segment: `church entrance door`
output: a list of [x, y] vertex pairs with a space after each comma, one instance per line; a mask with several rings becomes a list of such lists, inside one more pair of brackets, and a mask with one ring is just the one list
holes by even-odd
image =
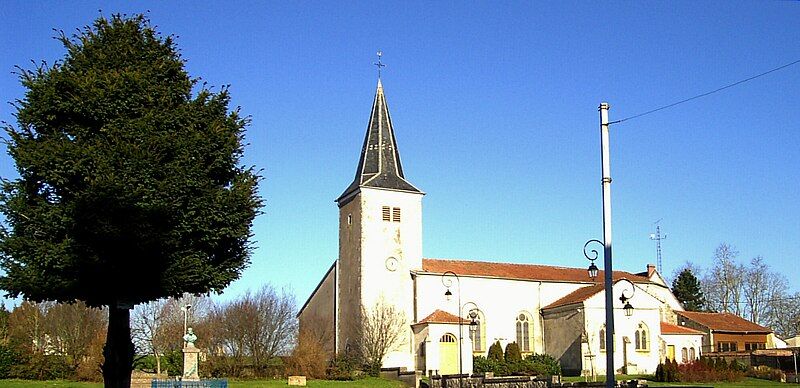
[[440, 338], [439, 345], [440, 358], [439, 367], [439, 372], [441, 375], [454, 374], [458, 374], [458, 345], [455, 335], [447, 333]]
[[667, 348], [667, 359], [671, 360], [675, 360], [675, 346], [673, 345], [668, 345]]

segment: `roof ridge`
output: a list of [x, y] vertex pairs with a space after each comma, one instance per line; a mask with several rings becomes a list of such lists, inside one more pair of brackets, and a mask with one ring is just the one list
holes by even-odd
[[[423, 260], [435, 260], [440, 261], [461, 262], [468, 263], [491, 264], [510, 265], [531, 266], [535, 266], [553, 268], [561, 269], [578, 270], [585, 270], [585, 268], [577, 267], [570, 267], [555, 265], [544, 264], [524, 263], [507, 262], [499, 261], [485, 261], [479, 260], [457, 259], [431, 258], [423, 258]], [[639, 277], [646, 278], [646, 276], [639, 275], [635, 273], [627, 271], [621, 270], [614, 270], [611, 272], [618, 273], [623, 273], [633, 275]], [[604, 270], [600, 270], [601, 273]]]

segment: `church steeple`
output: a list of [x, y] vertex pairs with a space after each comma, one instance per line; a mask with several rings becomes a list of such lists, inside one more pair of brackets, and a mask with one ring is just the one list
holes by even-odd
[[336, 201], [342, 206], [353, 196], [358, 193], [360, 187], [369, 187], [417, 193], [423, 193], [404, 178], [402, 167], [392, 124], [381, 81], [379, 79], [370, 117], [355, 177], [353, 181]]

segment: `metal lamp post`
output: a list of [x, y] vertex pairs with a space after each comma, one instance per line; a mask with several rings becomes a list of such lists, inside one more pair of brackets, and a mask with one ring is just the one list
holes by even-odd
[[594, 260], [599, 256], [597, 250], [592, 250], [594, 256], [590, 257], [586, 250], [588, 245], [593, 242], [600, 243], [604, 246], [603, 254], [604, 258], [605, 317], [606, 323], [606, 387], [612, 387], [616, 386], [615, 377], [613, 346], [614, 330], [613, 299], [613, 277], [612, 254], [611, 211], [611, 183], [610, 164], [608, 111], [610, 107], [608, 103], [604, 102], [599, 105], [601, 124], [601, 144], [602, 186], [603, 216], [603, 241], [591, 240], [584, 245], [584, 254], [591, 262], [588, 272], [590, 277], [594, 282], [599, 272]]

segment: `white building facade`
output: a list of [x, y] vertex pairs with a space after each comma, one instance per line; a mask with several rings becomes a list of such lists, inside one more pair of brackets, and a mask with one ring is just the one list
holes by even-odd
[[[504, 346], [516, 341], [524, 355], [538, 353], [550, 354], [560, 360], [564, 371], [569, 374], [605, 374], [605, 349], [601, 348], [605, 317], [603, 287], [589, 278], [586, 269], [536, 265], [422, 258], [422, 192], [405, 178], [382, 85], [379, 81], [355, 178], [339, 198], [339, 256], [298, 314], [301, 327], [313, 327], [322, 336], [331, 355], [353, 351], [357, 345], [364, 314], [377, 306], [390, 306], [403, 317], [403, 334], [384, 359], [383, 366], [436, 374], [471, 373], [473, 356], [486, 355], [491, 344], [498, 341]], [[676, 324], [674, 311], [683, 309], [652, 265], [643, 273], [614, 272], [614, 293], [633, 294], [630, 303], [635, 307], [632, 316], [624, 316], [621, 303], [615, 307], [615, 364], [629, 373], [653, 373], [658, 363], [665, 358], [666, 341], [684, 341], [680, 333], [662, 335], [660, 323]]]

